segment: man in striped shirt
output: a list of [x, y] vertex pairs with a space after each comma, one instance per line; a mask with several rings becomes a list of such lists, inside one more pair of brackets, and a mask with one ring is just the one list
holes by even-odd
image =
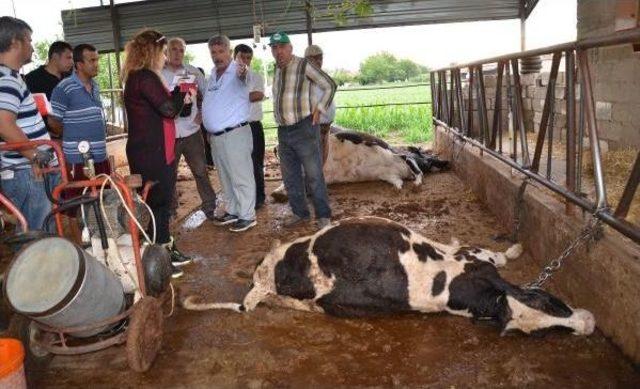
[[[320, 150], [320, 131], [318, 126], [320, 113], [325, 113], [332, 102], [336, 89], [336, 84], [328, 75], [308, 60], [293, 55], [290, 40], [287, 34], [280, 32], [271, 36], [270, 43], [272, 54], [276, 62], [276, 68], [273, 85], [274, 113], [278, 129], [278, 149], [284, 185], [287, 191], [289, 204], [294, 214], [285, 226], [292, 227], [308, 222], [311, 215], [306, 204], [305, 179], [309, 186], [315, 210], [318, 227], [323, 228], [329, 224], [331, 215], [326, 186], [323, 174]], [[315, 85], [324, 92], [314, 107], [311, 93]]]
[[[0, 141], [8, 143], [50, 139], [43, 120], [37, 109], [33, 97], [18, 72], [23, 65], [30, 62], [33, 51], [31, 40], [32, 29], [22, 20], [3, 15], [0, 20]], [[0, 152], [0, 167], [9, 169], [0, 172], [2, 192], [18, 207], [25, 217], [30, 229], [40, 229], [46, 216], [50, 211], [52, 206], [45, 193], [44, 180], [37, 168], [31, 168], [31, 162], [40, 165], [47, 163], [55, 164], [55, 161], [48, 161], [48, 146], [41, 146], [41, 149], [28, 149], [18, 152], [8, 151]], [[56, 178], [51, 178], [48, 183], [55, 184]]]
[[[49, 121], [50, 126], [58, 133], [62, 134], [62, 147], [72, 179], [76, 181], [88, 179], [84, 173], [85, 159], [92, 159], [94, 163], [94, 174], [110, 174], [110, 169], [106, 149], [106, 124], [103, 116], [102, 105], [98, 84], [94, 79], [98, 73], [99, 56], [95, 47], [88, 44], [79, 44], [73, 49], [74, 73], [60, 82], [53, 90], [51, 98], [52, 111]], [[90, 150], [83, 155], [78, 149], [79, 143], [84, 141], [89, 142]], [[68, 195], [79, 195], [81, 191], [75, 191]]]

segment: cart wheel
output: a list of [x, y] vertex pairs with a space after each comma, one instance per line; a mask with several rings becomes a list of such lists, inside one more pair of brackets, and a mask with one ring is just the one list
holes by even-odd
[[50, 353], [41, 347], [35, 344], [35, 340], [46, 341], [45, 337], [50, 340], [56, 335], [39, 332], [34, 323], [28, 318], [18, 314], [14, 314], [11, 319], [6, 335], [20, 340], [23, 344], [25, 349], [25, 370], [28, 376], [33, 375], [47, 368], [54, 355]]
[[131, 369], [137, 372], [144, 372], [149, 369], [161, 347], [163, 331], [163, 315], [160, 302], [155, 298], [148, 296], [139, 300], [135, 305], [130, 317], [130, 321], [128, 330], [126, 348], [128, 363]]

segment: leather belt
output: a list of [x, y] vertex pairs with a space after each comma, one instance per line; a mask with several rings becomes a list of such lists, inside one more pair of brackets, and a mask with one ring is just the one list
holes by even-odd
[[246, 121], [235, 126], [227, 127], [220, 131], [212, 133], [215, 136], [219, 136], [225, 133], [227, 133], [235, 129], [248, 125], [248, 122]]

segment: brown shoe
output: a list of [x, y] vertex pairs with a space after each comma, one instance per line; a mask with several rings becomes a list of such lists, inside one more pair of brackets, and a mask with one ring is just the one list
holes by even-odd
[[308, 224], [310, 220], [310, 218], [305, 218], [298, 216], [295, 214], [288, 218], [284, 221], [283, 227], [288, 228], [295, 228]]

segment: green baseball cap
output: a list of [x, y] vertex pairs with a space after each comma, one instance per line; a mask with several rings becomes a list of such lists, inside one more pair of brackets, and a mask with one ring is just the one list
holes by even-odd
[[290, 43], [290, 40], [287, 34], [283, 32], [277, 32], [271, 36], [270, 39], [269, 45], [272, 46], [278, 44], [285, 44]]

